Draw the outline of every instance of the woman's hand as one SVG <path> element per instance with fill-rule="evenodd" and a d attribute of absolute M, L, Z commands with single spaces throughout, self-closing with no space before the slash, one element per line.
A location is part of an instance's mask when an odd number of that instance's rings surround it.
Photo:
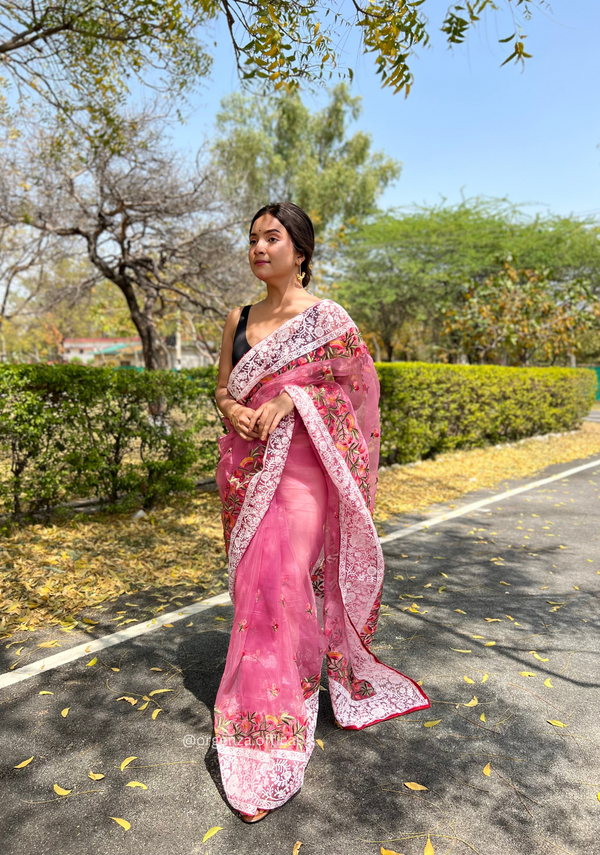
<path fill-rule="evenodd" d="M 252 412 L 252 416 L 249 423 L 249 430 L 257 430 L 261 440 L 265 440 L 275 429 L 283 417 L 290 413 L 294 408 L 294 402 L 287 392 L 282 392 L 280 395 L 264 403 L 256 410 Z"/>
<path fill-rule="evenodd" d="M 250 422 L 255 413 L 253 409 L 239 404 L 233 407 L 228 417 L 227 417 L 234 429 L 243 439 L 248 440 L 260 437 L 260 432 L 250 427 Z"/>

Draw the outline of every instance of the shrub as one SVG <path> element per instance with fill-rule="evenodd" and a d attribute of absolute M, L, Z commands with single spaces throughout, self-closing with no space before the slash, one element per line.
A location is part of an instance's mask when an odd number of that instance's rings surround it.
<path fill-rule="evenodd" d="M 596 388 L 596 376 L 589 369 L 547 368 L 514 368 L 495 366 L 463 366 L 417 363 L 376 363 L 381 387 L 381 464 L 410 462 L 446 451 L 516 440 L 535 435 L 574 429 L 592 406 Z"/>
<path fill-rule="evenodd" d="M 224 428 L 214 400 L 217 377 L 216 366 L 181 372 L 138 372 L 80 366 L 21 365 L 0 367 L 0 500 L 3 510 L 16 519 L 35 512 L 48 515 L 54 506 L 69 499 L 98 498 L 110 505 L 125 496 L 141 495 L 145 508 L 173 492 L 191 489 L 198 474 L 213 472 L 218 458 L 217 440 Z M 584 369 L 525 369 L 490 366 L 455 366 L 412 363 L 378 363 L 377 368 L 381 386 L 381 463 L 408 462 L 449 450 L 470 447 L 574 428 L 592 405 L 596 387 L 595 372 Z"/>

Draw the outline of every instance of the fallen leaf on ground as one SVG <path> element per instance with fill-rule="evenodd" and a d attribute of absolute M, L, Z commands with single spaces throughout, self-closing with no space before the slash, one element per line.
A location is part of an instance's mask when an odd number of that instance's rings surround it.
<path fill-rule="evenodd" d="M 544 658 L 535 652 L 533 652 L 534 658 L 535 658 L 539 661 L 544 662 L 548 662 L 549 660 L 548 658 Z"/>
<path fill-rule="evenodd" d="M 130 830 L 130 823 L 126 820 L 121 818 L 110 816 L 109 818 L 113 819 L 113 820 L 126 830 Z"/>
<path fill-rule="evenodd" d="M 425 846 L 424 853 L 424 855 L 435 855 L 434 850 L 434 848 L 431 842 L 429 837 L 428 836 L 427 842 Z"/>
<path fill-rule="evenodd" d="M 122 761 L 120 768 L 122 772 L 134 759 L 139 759 L 135 756 L 131 756 Z"/>
<path fill-rule="evenodd" d="M 26 767 L 33 759 L 33 755 L 31 757 L 19 764 L 13 767 L 13 768 L 18 769 Z"/>
<path fill-rule="evenodd" d="M 561 722 L 562 721 L 556 720 L 547 720 L 549 724 L 553 725 L 552 726 L 564 728 L 562 727 L 568 727 L 568 725 Z"/>
<path fill-rule="evenodd" d="M 487 673 L 485 673 L 481 681 L 481 683 L 482 683 L 486 682 L 489 676 Z"/>
<path fill-rule="evenodd" d="M 301 846 L 303 845 L 301 841 L 297 841 L 294 846 L 292 853 L 292 855 L 298 855 Z"/>
<path fill-rule="evenodd" d="M 222 830 L 222 827 L 217 826 L 213 826 L 215 827 L 210 828 L 205 834 L 202 840 L 202 843 L 206 842 L 209 839 L 215 835 L 218 831 Z"/>
<path fill-rule="evenodd" d="M 544 682 L 544 686 L 545 686 L 549 688 L 554 688 L 551 682 L 551 678 L 547 678 Z"/>
<path fill-rule="evenodd" d="M 470 684 L 474 684 L 475 681 L 465 675 L 463 678 L 465 682 Z"/>
<path fill-rule="evenodd" d="M 501 622 L 501 619 L 485 618 L 484 620 L 487 622 Z"/>
<path fill-rule="evenodd" d="M 87 662 L 87 667 L 90 667 L 96 664 L 97 662 L 97 657 L 94 657 L 88 664 Z"/>
<path fill-rule="evenodd" d="M 61 715 L 62 717 L 66 717 L 68 715 L 70 708 L 66 708 L 61 711 Z"/>
<path fill-rule="evenodd" d="M 452 650 L 456 652 L 466 653 L 470 653 L 472 652 L 471 650 L 463 649 L 449 648 Z"/>
<path fill-rule="evenodd" d="M 43 690 L 39 692 L 39 695 L 53 695 L 54 693 L 50 691 L 44 690 Z"/>
<path fill-rule="evenodd" d="M 460 609 L 455 609 L 454 611 L 461 614 L 466 615 L 466 612 Z"/>
<path fill-rule="evenodd" d="M 160 712 L 163 711 L 161 708 L 156 708 L 152 713 L 152 719 L 155 720 Z"/>
<path fill-rule="evenodd" d="M 387 849 L 386 849 L 382 847 L 380 849 L 380 855 L 401 855 L 401 853 L 397 853 L 396 851 Z"/>
<path fill-rule="evenodd" d="M 122 696 L 120 697 L 115 700 L 119 701 L 123 700 L 128 702 L 133 706 L 137 704 L 138 701 L 139 700 L 128 696 Z"/>
<path fill-rule="evenodd" d="M 99 780 L 104 779 L 105 775 L 101 773 L 93 773 L 91 770 L 88 776 L 88 777 L 93 780 Z"/>
<path fill-rule="evenodd" d="M 473 707 L 477 705 L 478 705 L 478 700 L 476 696 L 472 696 L 474 697 L 467 703 L 463 704 L 463 706 L 468 707 Z"/>
<path fill-rule="evenodd" d="M 426 791 L 428 788 L 415 782 L 404 782 L 404 786 L 411 790 L 416 791 Z"/>
<path fill-rule="evenodd" d="M 140 782 L 136 781 L 132 781 L 125 785 L 134 788 L 139 787 L 145 790 L 149 789 L 146 785 Z"/>
<path fill-rule="evenodd" d="M 483 774 L 489 777 L 491 776 L 491 764 L 489 763 L 484 767 L 483 772 Z"/>
<path fill-rule="evenodd" d="M 433 727 L 441 722 L 441 718 L 440 720 L 436 720 L 430 721 L 424 723 L 424 727 L 428 728 Z"/>
<path fill-rule="evenodd" d="M 485 642 L 483 646 L 493 646 L 497 643 L 494 641 L 487 641 L 489 642 Z"/>
<path fill-rule="evenodd" d="M 175 691 L 172 689 L 164 688 L 166 689 L 160 689 L 154 690 L 148 694 L 151 697 L 155 695 L 155 694 Z"/>
<path fill-rule="evenodd" d="M 522 671 L 520 672 L 519 672 L 521 676 L 528 677 L 534 677 L 537 675 L 533 672 Z"/>
<path fill-rule="evenodd" d="M 53 789 L 54 787 L 54 790 L 58 795 L 65 796 L 72 792 L 72 790 L 70 789 L 65 789 L 61 787 L 57 784 L 55 783 Z"/>
<path fill-rule="evenodd" d="M 322 740 L 320 739 L 316 739 L 315 741 L 318 746 L 324 751 L 324 744 Z"/>
<path fill-rule="evenodd" d="M 485 722 L 486 722 L 485 712 L 480 715 L 480 721 Z"/>

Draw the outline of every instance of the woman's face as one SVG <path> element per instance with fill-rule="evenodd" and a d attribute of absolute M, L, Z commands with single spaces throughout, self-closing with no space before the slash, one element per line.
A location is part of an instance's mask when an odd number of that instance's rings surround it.
<path fill-rule="evenodd" d="M 278 280 L 289 281 L 290 277 L 299 271 L 299 265 L 305 257 L 295 250 L 289 233 L 277 218 L 269 214 L 265 214 L 257 219 L 253 224 L 249 242 L 249 260 L 252 271 L 257 278 L 264 281 Z"/>

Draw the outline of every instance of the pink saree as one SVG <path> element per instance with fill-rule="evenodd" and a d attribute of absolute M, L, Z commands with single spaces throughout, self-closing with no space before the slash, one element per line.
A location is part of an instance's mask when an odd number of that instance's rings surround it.
<path fill-rule="evenodd" d="M 383 554 L 372 518 L 376 490 L 379 449 L 379 383 L 373 361 L 357 327 L 344 309 L 333 300 L 322 300 L 292 318 L 245 354 L 231 372 L 227 389 L 236 400 L 254 409 L 286 390 L 296 408 L 282 420 L 267 440 L 243 440 L 225 418 L 228 433 L 220 438 L 217 476 L 229 569 L 230 593 L 236 609 L 225 669 L 215 703 L 215 735 L 223 784 L 231 806 L 247 814 L 280 806 L 299 790 L 314 743 L 322 660 L 326 654 L 331 701 L 338 725 L 358 730 L 380 721 L 429 707 L 427 696 L 413 680 L 379 661 L 369 649 L 379 616 L 384 570 Z"/>

